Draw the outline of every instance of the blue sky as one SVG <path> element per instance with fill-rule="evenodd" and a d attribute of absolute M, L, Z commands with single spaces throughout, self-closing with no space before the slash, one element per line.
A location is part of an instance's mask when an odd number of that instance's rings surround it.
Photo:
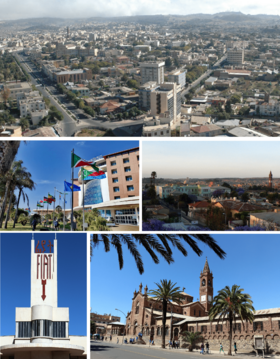
<path fill-rule="evenodd" d="M 1 300 L 0 327 L 0 335 L 15 335 L 15 307 L 30 307 L 30 264 L 31 242 L 31 233 L 25 234 L 26 233 L 15 234 L 11 233 L 7 234 L 0 234 L 0 279 L 1 284 L 0 289 Z M 87 335 L 87 285 L 86 234 L 66 233 L 68 234 L 57 234 L 58 254 L 58 307 L 69 307 L 69 335 Z M 35 243 L 39 240 L 45 239 L 46 241 L 54 239 L 54 234 L 45 233 L 35 234 Z"/>
<path fill-rule="evenodd" d="M 201 178 L 218 177 L 267 177 L 271 170 L 274 177 L 280 177 L 280 169 L 278 165 L 280 158 L 280 142 L 268 141 L 226 141 L 184 141 L 170 142 L 167 146 L 165 141 L 151 141 L 143 142 L 142 156 L 143 164 L 143 177 L 149 177 L 152 171 L 156 171 L 159 178 L 176 178 L 197 177 Z"/>
<path fill-rule="evenodd" d="M 139 141 L 30 141 L 26 143 L 22 142 L 15 160 L 23 160 L 23 164 L 32 175 L 32 179 L 36 184 L 36 189 L 32 191 L 26 190 L 28 196 L 30 201 L 30 210 L 36 209 L 37 202 L 49 193 L 53 195 L 55 186 L 59 192 L 63 192 L 64 188 L 64 180 L 71 182 L 71 152 L 73 148 L 77 155 L 86 160 L 97 157 L 139 146 Z M 21 199 L 19 208 L 27 208 L 27 203 Z M 70 208 L 70 194 L 65 197 L 68 198 L 66 208 Z M 73 170 L 76 178 L 78 174 L 79 168 Z M 57 197 L 56 205 L 60 204 L 58 194 Z M 60 205 L 63 206 L 62 200 Z"/>
<path fill-rule="evenodd" d="M 229 0 L 225 2 L 214 0 L 200 0 L 202 1 L 189 0 L 187 4 L 184 0 L 153 0 L 152 6 L 149 0 L 110 0 L 102 2 L 95 2 L 88 0 L 62 0 L 58 2 L 55 0 L 42 0 L 38 1 L 34 0 L 27 0 L 24 2 L 17 0 L 5 1 L 1 5 L 1 12 L 0 19 L 17 19 L 48 16 L 62 18 L 87 18 L 92 17 L 142 15 L 161 14 L 165 15 L 170 14 L 184 15 L 189 14 L 208 13 L 213 14 L 225 11 L 241 11 L 247 14 L 279 14 L 278 0 L 270 0 L 265 2 L 253 0 L 239 1 Z"/>
<path fill-rule="evenodd" d="M 124 268 L 119 270 L 116 250 L 112 248 L 110 252 L 105 253 L 103 245 L 95 251 L 91 261 L 91 311 L 103 314 L 121 315 L 121 322 L 125 321 L 124 316 L 114 308 L 120 309 L 125 313 L 131 310 L 133 291 L 139 289 L 139 285 L 142 281 L 143 289 L 147 285 L 150 290 L 156 288 L 154 283 L 164 279 L 170 279 L 181 287 L 186 287 L 185 292 L 193 296 L 195 301 L 199 296 L 199 276 L 204 266 L 207 255 L 210 269 L 213 273 L 214 295 L 227 285 L 231 286 L 235 284 L 240 285 L 246 293 L 251 295 L 256 310 L 279 307 L 280 288 L 279 283 L 279 269 L 280 235 L 266 234 L 225 234 L 212 236 L 227 254 L 226 259 L 222 260 L 203 244 L 199 246 L 203 251 L 203 255 L 199 257 L 186 245 L 188 256 L 184 257 L 180 252 L 174 251 L 175 262 L 170 265 L 162 261 L 157 266 L 143 250 L 141 250 L 145 271 L 143 275 L 139 274 L 132 258 L 125 248 L 124 253 Z"/>

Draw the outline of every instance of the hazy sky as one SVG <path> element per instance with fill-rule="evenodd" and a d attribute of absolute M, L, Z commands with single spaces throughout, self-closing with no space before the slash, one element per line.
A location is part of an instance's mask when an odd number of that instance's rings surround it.
<path fill-rule="evenodd" d="M 158 141 L 147 141 L 142 144 L 143 150 L 143 177 L 149 177 L 152 171 L 157 171 L 157 177 L 173 178 L 196 177 L 202 178 L 217 177 L 267 177 L 271 169 L 274 177 L 280 177 L 280 169 L 279 165 L 280 157 L 280 143 L 272 141 L 186 141 L 168 142 Z"/>
<path fill-rule="evenodd" d="M 170 14 L 181 14 L 214 13 L 226 11 L 240 11 L 246 14 L 280 14 L 280 11 L 277 0 L 271 0 L 264 2 L 260 0 L 247 0 L 244 2 L 231 0 L 224 2 L 217 0 L 203 0 L 199 1 L 193 0 L 186 2 L 182 0 L 153 0 L 152 2 L 148 0 L 113 0 L 102 1 L 80 0 L 27 0 L 23 1 L 17 0 L 1 0 L 1 8 L 0 19 L 12 19 L 38 17 L 52 17 L 71 18 L 101 16 L 118 16 L 141 15 L 161 14 L 165 15 Z"/>

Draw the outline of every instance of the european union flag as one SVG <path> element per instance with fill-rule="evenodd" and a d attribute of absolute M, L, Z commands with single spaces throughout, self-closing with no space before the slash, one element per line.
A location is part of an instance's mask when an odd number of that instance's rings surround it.
<path fill-rule="evenodd" d="M 64 191 L 67 192 L 81 191 L 81 188 L 78 186 L 74 184 L 73 185 L 72 187 L 72 183 L 67 183 L 69 182 L 64 181 Z"/>

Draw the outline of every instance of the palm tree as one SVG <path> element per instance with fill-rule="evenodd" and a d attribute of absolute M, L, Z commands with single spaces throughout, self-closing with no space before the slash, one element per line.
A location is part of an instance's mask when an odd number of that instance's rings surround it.
<path fill-rule="evenodd" d="M 181 300 L 183 297 L 181 293 L 180 287 L 176 287 L 177 283 L 172 283 L 171 280 L 167 281 L 168 280 L 161 280 L 160 283 L 154 283 L 158 286 L 156 290 L 151 290 L 149 291 L 149 295 L 154 296 L 154 298 L 158 301 L 162 302 L 162 308 L 163 306 L 162 313 L 163 311 L 162 319 L 163 329 L 161 335 L 162 333 L 162 348 L 165 348 L 165 343 L 166 325 L 166 321 L 167 305 L 168 303 L 172 305 L 172 302 L 174 302 L 181 305 L 182 301 Z M 169 329 L 172 330 L 172 328 Z"/>
<path fill-rule="evenodd" d="M 194 348 L 196 343 L 202 341 L 203 339 L 200 332 L 193 332 L 185 331 L 181 333 L 181 338 L 183 342 L 185 342 L 189 343 L 189 350 L 190 352 L 193 351 Z"/>
<path fill-rule="evenodd" d="M 0 228 L 2 228 L 3 221 L 5 212 L 8 195 L 10 194 L 10 199 L 9 208 L 7 213 L 7 217 L 9 217 L 9 210 L 11 206 L 11 194 L 14 190 L 16 186 L 16 182 L 20 172 L 23 161 L 17 161 L 13 162 L 10 169 L 2 179 L 2 183 L 6 183 L 5 188 L 5 192 L 3 200 L 1 212 L 0 217 Z"/>
<path fill-rule="evenodd" d="M 105 252 L 109 252 L 112 245 L 117 250 L 119 262 L 119 268 L 122 269 L 124 261 L 123 256 L 122 245 L 125 244 L 135 260 L 139 273 L 143 275 L 144 269 L 142 258 L 137 247 L 137 245 L 144 247 L 156 264 L 160 262 L 157 254 L 160 254 L 163 258 L 169 264 L 174 262 L 171 246 L 177 249 L 186 257 L 189 254 L 183 245 L 183 242 L 187 243 L 195 253 L 200 257 L 203 253 L 196 242 L 199 241 L 206 245 L 216 253 L 220 259 L 225 259 L 226 254 L 223 250 L 211 236 L 207 234 L 141 234 L 93 234 L 91 237 L 91 256 L 93 253 L 94 249 L 102 243 L 104 246 Z"/>
<path fill-rule="evenodd" d="M 29 208 L 29 198 L 27 194 L 23 191 L 24 187 L 32 191 L 34 188 L 35 190 L 35 184 L 31 178 L 32 174 L 26 171 L 28 170 L 24 167 L 21 167 L 21 170 L 17 179 L 16 187 L 18 188 L 19 192 L 16 207 L 16 212 L 14 220 L 13 228 L 15 228 L 15 225 L 17 221 L 19 203 L 22 194 L 23 200 L 23 201 L 27 200 L 27 204 Z"/>
<path fill-rule="evenodd" d="M 252 323 L 254 320 L 254 314 L 255 310 L 253 306 L 253 303 L 249 294 L 243 293 L 244 289 L 242 289 L 237 285 L 233 285 L 232 288 L 228 286 L 219 291 L 217 296 L 215 296 L 212 302 L 212 306 L 209 311 L 209 318 L 211 322 L 218 316 L 218 324 L 221 319 L 223 323 L 223 321 L 228 319 L 230 324 L 229 333 L 229 348 L 228 355 L 231 355 L 232 351 L 232 344 L 233 322 L 235 322 L 237 318 L 240 319 L 244 327 L 244 321 Z"/>

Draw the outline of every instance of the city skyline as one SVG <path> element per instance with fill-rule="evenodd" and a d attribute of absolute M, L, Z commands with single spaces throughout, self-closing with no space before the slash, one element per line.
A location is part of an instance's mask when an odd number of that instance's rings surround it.
<path fill-rule="evenodd" d="M 213 273 L 214 279 L 214 295 L 227 285 L 231 286 L 235 284 L 240 285 L 246 293 L 251 294 L 256 310 L 278 307 L 279 288 L 275 286 L 278 259 L 277 254 L 280 249 L 279 235 L 251 234 L 220 235 L 211 235 L 228 255 L 224 260 L 219 259 L 209 248 L 198 242 L 204 254 L 199 257 L 186 245 L 189 256 L 185 257 L 174 249 L 174 263 L 170 265 L 160 259 L 160 264 L 156 265 L 144 249 L 140 249 L 144 265 L 144 274 L 140 275 L 137 269 L 133 258 L 127 249 L 123 247 L 124 268 L 119 270 L 117 253 L 113 250 L 105 254 L 103 246 L 94 250 L 90 271 L 91 271 L 91 311 L 101 314 L 110 313 L 121 317 L 121 322 L 126 323 L 123 314 L 115 309 L 119 309 L 126 313 L 131 310 L 133 291 L 138 291 L 139 285 L 142 281 L 143 288 L 147 285 L 149 290 L 154 289 L 156 283 L 163 279 L 169 279 L 177 283 L 180 288 L 185 287 L 185 292 L 194 297 L 194 302 L 199 296 L 200 273 L 203 269 L 207 256 L 210 269 Z M 97 298 L 93 293 L 97 287 L 101 296 Z M 259 260 L 260 247 L 262 252 L 262 265 L 259 265 Z M 95 275 L 102 265 L 102 276 Z M 104 260 L 110 262 L 110 266 L 104 266 Z"/>
<path fill-rule="evenodd" d="M 42 0 L 39 2 L 32 0 L 23 3 L 17 0 L 2 4 L 0 21 L 7 20 L 19 20 L 40 17 L 50 17 L 55 18 L 53 14 L 60 14 L 57 18 L 82 19 L 86 19 L 90 17 L 141 16 L 152 15 L 173 15 L 177 16 L 188 15 L 209 14 L 215 14 L 221 12 L 240 12 L 250 15 L 257 15 L 261 14 L 270 15 L 280 15 L 279 8 L 276 1 L 272 0 L 265 4 L 256 2 L 252 0 L 247 0 L 246 3 L 230 1 L 225 3 L 215 2 L 211 2 L 204 0 L 198 3 L 193 0 L 188 3 L 188 7 L 185 9 L 185 3 L 181 0 L 172 1 L 172 7 L 170 0 L 153 2 L 153 7 L 145 0 L 135 1 L 121 0 L 117 2 L 110 1 L 103 4 L 96 4 L 86 0 L 81 0 L 77 2 L 73 0 L 67 1 L 62 1 L 58 3 L 53 0 L 46 2 Z"/>
<path fill-rule="evenodd" d="M 151 141 L 143 143 L 143 168 L 142 173 L 143 177 L 150 177 L 151 172 L 155 171 L 158 178 L 199 178 L 203 179 L 212 178 L 239 178 L 268 177 L 270 170 L 275 178 L 280 177 L 280 170 L 276 164 L 279 162 L 280 144 L 276 142 L 272 142 L 264 141 L 260 142 L 230 141 L 209 142 L 207 141 L 171 142 L 168 147 L 164 141 Z M 211 143 L 211 152 L 209 150 Z M 247 152 L 250 147 L 250 153 Z"/>

